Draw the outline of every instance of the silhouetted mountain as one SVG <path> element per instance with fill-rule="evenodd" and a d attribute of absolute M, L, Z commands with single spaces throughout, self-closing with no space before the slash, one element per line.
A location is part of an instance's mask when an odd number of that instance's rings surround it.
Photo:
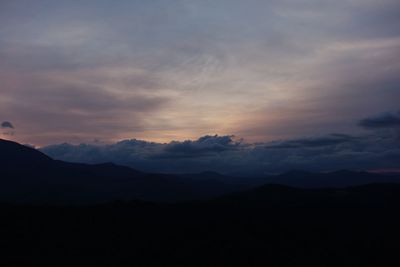
<path fill-rule="evenodd" d="M 400 183 L 400 175 L 393 175 L 395 174 L 387 175 L 374 173 L 343 170 L 326 173 L 315 173 L 298 170 L 294 170 L 280 175 L 269 176 L 265 178 L 264 183 L 269 184 L 280 184 L 294 187 L 309 188 L 326 188 L 333 187 L 340 188 L 352 186 L 363 185 L 373 183 Z"/>
<path fill-rule="evenodd" d="M 334 187 L 343 187 L 373 183 L 391 183 L 400 181 L 399 177 L 394 175 L 384 175 L 362 172 L 341 171 L 329 173 L 312 173 L 301 171 L 294 171 L 279 175 L 262 178 L 233 177 L 223 175 L 213 172 L 205 172 L 197 174 L 172 175 L 166 174 L 145 173 L 130 168 L 109 163 L 93 165 L 57 161 L 32 148 L 9 141 L 0 140 L 0 167 L 1 171 L 0 188 L 0 201 L 46 203 L 97 203 L 115 200 L 127 200 L 138 199 L 148 201 L 179 201 L 198 200 L 216 197 L 232 192 L 252 188 L 264 184 L 277 184 L 307 188 Z"/>
<path fill-rule="evenodd" d="M 384 184 L 370 184 L 359 186 L 343 188 L 325 188 L 321 189 L 297 188 L 273 184 L 266 185 L 247 191 L 234 193 L 221 197 L 211 202 L 214 204 L 237 205 L 253 207 L 258 206 L 264 207 L 287 208 L 294 208 L 307 207 L 322 208 L 339 207 L 343 208 L 356 207 L 364 207 L 368 208 L 375 207 L 386 208 L 390 206 L 400 207 L 400 184 L 394 184 L 386 183 Z"/>
<path fill-rule="evenodd" d="M 182 177 L 189 179 L 201 181 L 208 180 L 218 181 L 225 184 L 238 185 L 243 189 L 247 189 L 261 186 L 265 184 L 272 184 L 303 188 L 342 188 L 351 186 L 364 185 L 374 183 L 400 183 L 400 175 L 395 173 L 384 174 L 356 171 L 342 170 L 325 173 L 316 173 L 300 170 L 293 170 L 282 174 L 266 176 L 267 177 L 245 177 L 224 175 L 214 172 L 205 172 L 179 175 Z"/>
<path fill-rule="evenodd" d="M 36 150 L 26 146 L 20 145 L 14 142 L 0 139 L 0 157 L 1 169 L 2 173 L 6 172 L 23 171 L 37 168 L 50 163 L 52 159 L 44 154 Z"/>
<path fill-rule="evenodd" d="M 179 176 L 186 179 L 197 181 L 212 181 L 222 183 L 228 185 L 234 186 L 241 189 L 246 189 L 251 188 L 265 184 L 267 180 L 265 177 L 259 178 L 261 177 L 245 177 L 225 175 L 216 172 L 210 171 L 207 171 L 199 173 L 194 173 L 180 174 Z"/>
<path fill-rule="evenodd" d="M 226 185 L 218 181 L 209 180 L 205 181 L 185 179 L 174 175 L 145 173 L 126 167 L 119 166 L 110 163 L 93 165 L 64 162 L 53 160 L 36 150 L 10 141 L 0 140 L 0 168 L 2 172 L 0 183 L 0 201 L 7 201 L 49 203 L 89 203 L 110 201 L 118 199 L 124 200 L 137 199 L 152 201 L 172 201 L 208 198 L 236 190 L 237 187 Z"/>

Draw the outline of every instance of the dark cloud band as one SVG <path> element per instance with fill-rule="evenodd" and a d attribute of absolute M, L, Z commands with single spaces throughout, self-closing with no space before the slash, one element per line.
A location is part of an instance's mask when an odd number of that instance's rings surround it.
<path fill-rule="evenodd" d="M 112 162 L 129 166 L 141 170 L 153 172 L 171 172 L 175 173 L 190 172 L 215 171 L 228 174 L 245 175 L 262 175 L 268 173 L 282 172 L 294 169 L 301 169 L 315 171 L 327 171 L 341 169 L 365 170 L 372 169 L 395 168 L 400 160 L 400 150 L 397 136 L 379 132 L 375 135 L 351 136 L 340 134 L 333 134 L 320 137 L 252 144 L 234 141 L 231 136 L 205 136 L 195 140 L 189 140 L 181 142 L 175 141 L 168 143 L 157 143 L 138 140 L 127 140 L 107 145 L 73 145 L 67 144 L 55 145 L 42 148 L 42 151 L 48 155 L 57 159 L 76 162 L 95 163 Z"/>
<path fill-rule="evenodd" d="M 382 115 L 364 119 L 359 122 L 359 125 L 365 128 L 369 129 L 390 128 L 400 128 L 400 112 L 396 113 L 398 114 L 387 113 L 383 114 Z"/>

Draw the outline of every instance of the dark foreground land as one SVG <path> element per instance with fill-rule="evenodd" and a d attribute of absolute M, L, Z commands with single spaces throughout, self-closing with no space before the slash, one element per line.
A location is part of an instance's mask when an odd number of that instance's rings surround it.
<path fill-rule="evenodd" d="M 373 184 L 364 186 L 342 189 L 298 189 L 274 185 L 265 186 L 251 191 L 239 193 L 206 202 L 174 204 L 152 204 L 140 202 L 123 203 L 119 202 L 94 206 L 27 206 L 1 205 L 0 210 L 0 222 L 1 266 L 400 266 L 400 221 L 399 217 L 400 197 L 400 186 L 395 184 Z"/>
<path fill-rule="evenodd" d="M 243 181 L 212 173 L 190 174 L 182 176 L 146 173 L 112 164 L 91 165 L 56 161 L 34 149 L 0 139 L 0 204 L 0 242 L 0 266 L 202 266 L 400 266 L 400 176 L 342 171 L 323 174 L 298 171 L 276 176 Z"/>

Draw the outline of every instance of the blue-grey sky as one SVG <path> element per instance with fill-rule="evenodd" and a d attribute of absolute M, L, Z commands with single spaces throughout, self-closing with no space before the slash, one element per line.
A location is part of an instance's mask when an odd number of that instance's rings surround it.
<path fill-rule="evenodd" d="M 193 139 L 209 134 L 234 135 L 248 143 L 282 140 L 297 140 L 311 136 L 325 136 L 335 132 L 358 136 L 371 133 L 366 127 L 360 127 L 360 120 L 383 114 L 395 114 L 400 108 L 400 1 L 396 0 L 201 0 L 122 0 L 118 1 L 104 0 L 0 0 L 0 121 L 9 122 L 15 128 L 0 133 L 6 138 L 39 146 L 65 142 L 74 143 L 111 143 L 134 138 L 158 142 Z"/>

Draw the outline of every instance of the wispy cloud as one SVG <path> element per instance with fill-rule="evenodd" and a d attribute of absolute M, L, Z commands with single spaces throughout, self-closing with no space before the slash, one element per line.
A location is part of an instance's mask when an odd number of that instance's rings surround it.
<path fill-rule="evenodd" d="M 368 114 L 398 109 L 399 90 L 400 20 L 396 12 L 400 7 L 397 0 L 354 0 L 323 2 L 315 0 L 293 1 L 233 1 L 229 0 L 207 1 L 123 1 L 116 3 L 105 1 L 56 1 L 40 0 L 31 2 L 15 0 L 0 2 L 0 73 L 1 85 L 0 113 L 20 126 L 16 138 L 21 141 L 41 145 L 64 141 L 77 143 L 88 142 L 90 138 L 112 141 L 132 137 L 162 141 L 193 139 L 211 132 L 237 135 L 253 141 L 267 141 L 278 137 L 288 139 L 308 135 L 325 135 L 335 131 L 354 132 L 360 130 L 351 122 Z"/>

